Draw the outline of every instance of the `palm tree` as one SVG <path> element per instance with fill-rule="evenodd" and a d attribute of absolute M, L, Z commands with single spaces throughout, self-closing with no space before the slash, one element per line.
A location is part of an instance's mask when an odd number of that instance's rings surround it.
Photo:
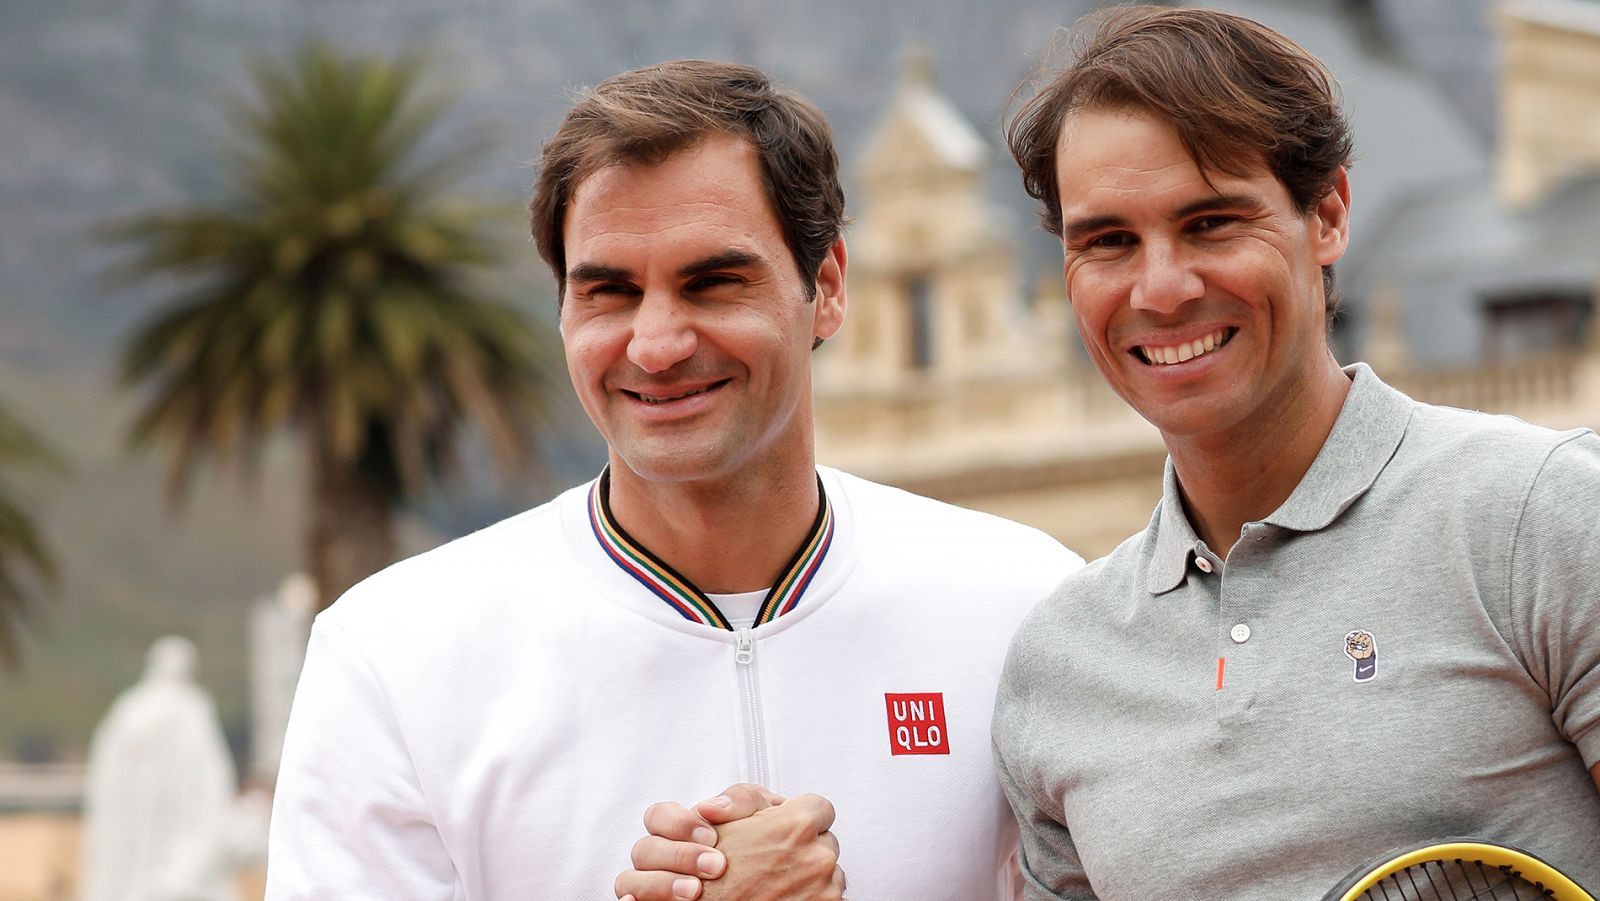
<path fill-rule="evenodd" d="M 547 411 L 551 342 L 516 311 L 477 292 L 469 277 L 496 257 L 483 228 L 487 216 L 442 196 L 478 148 L 459 148 L 422 160 L 421 147 L 444 103 L 417 98 L 418 60 L 347 57 L 313 44 L 289 62 L 256 67 L 257 99 L 234 108 L 240 137 L 230 199 L 216 206 L 185 208 L 141 217 L 109 228 L 110 236 L 137 246 L 127 274 L 178 276 L 178 294 L 127 342 L 122 363 L 124 383 L 146 391 L 129 439 L 136 447 L 159 441 L 170 449 L 170 495 L 179 500 L 197 459 L 208 454 L 250 473 L 267 438 L 286 427 L 298 433 L 308 472 L 307 564 L 324 607 L 351 585 L 395 558 L 395 508 L 456 468 L 458 438 L 469 421 L 482 428 L 501 462 L 512 471 L 529 456 L 534 428 Z"/>
<path fill-rule="evenodd" d="M 20 665 L 20 627 L 33 613 L 33 599 L 38 589 L 55 578 L 54 562 L 31 519 L 5 491 L 0 490 L 0 665 L 12 670 Z M 4 408 L 0 408 L 0 469 L 26 468 L 58 470 L 63 466 L 59 456 Z"/>

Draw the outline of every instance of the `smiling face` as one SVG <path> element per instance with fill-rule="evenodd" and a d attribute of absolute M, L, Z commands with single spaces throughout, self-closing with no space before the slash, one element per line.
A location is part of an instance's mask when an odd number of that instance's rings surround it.
<path fill-rule="evenodd" d="M 811 301 L 763 187 L 757 154 L 748 141 L 718 134 L 652 165 L 617 165 L 601 169 L 579 183 L 565 214 L 566 284 L 560 319 L 569 372 L 582 405 L 610 446 L 611 463 L 650 481 L 717 480 L 774 467 L 812 465 L 810 354 L 814 338 L 833 336 L 845 314 L 843 241 L 823 260 Z"/>
<path fill-rule="evenodd" d="M 1316 382 L 1340 374 L 1326 343 L 1321 267 L 1337 260 L 1345 248 L 1348 192 L 1342 171 L 1335 189 L 1311 211 L 1298 211 L 1283 184 L 1261 163 L 1244 176 L 1200 170 L 1170 125 L 1141 111 L 1091 108 L 1071 114 L 1063 124 L 1055 164 L 1062 213 L 1065 281 L 1081 335 L 1103 377 L 1120 396 L 1172 440 L 1229 434 L 1255 439 L 1283 419 L 1282 411 L 1318 396 Z"/>

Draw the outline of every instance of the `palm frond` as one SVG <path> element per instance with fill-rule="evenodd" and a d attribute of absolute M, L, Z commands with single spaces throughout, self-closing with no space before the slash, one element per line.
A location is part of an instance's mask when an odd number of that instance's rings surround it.
<path fill-rule="evenodd" d="M 57 578 L 55 563 L 36 525 L 0 481 L 0 666 L 14 670 L 20 665 L 20 629 L 34 614 L 37 598 Z M 0 477 L 24 468 L 58 473 L 67 469 L 65 458 L 4 408 L 0 406 Z"/>
<path fill-rule="evenodd" d="M 132 445 L 163 444 L 169 451 L 169 486 L 179 497 L 195 462 L 205 457 L 247 466 L 269 435 L 288 426 L 327 442 L 318 457 L 348 467 L 393 466 L 390 482 L 413 494 L 448 473 L 457 440 L 469 424 L 485 429 L 497 454 L 508 465 L 527 458 L 549 405 L 542 400 L 559 374 L 557 345 L 507 306 L 474 291 L 475 273 L 498 260 L 485 208 L 453 200 L 448 190 L 484 153 L 481 141 L 436 148 L 429 137 L 450 100 L 442 93 L 424 94 L 422 57 L 377 58 L 346 55 L 314 43 L 286 62 L 257 62 L 253 98 L 232 102 L 234 192 L 218 205 L 164 211 L 107 225 L 102 234 L 134 248 L 123 274 L 135 278 L 159 273 L 189 276 L 164 309 L 127 338 L 121 362 L 122 379 L 143 401 L 128 433 Z"/>

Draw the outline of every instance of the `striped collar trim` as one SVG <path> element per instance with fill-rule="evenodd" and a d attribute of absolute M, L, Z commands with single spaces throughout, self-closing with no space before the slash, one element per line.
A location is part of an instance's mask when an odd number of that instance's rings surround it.
<path fill-rule="evenodd" d="M 603 551 L 625 572 L 658 597 L 685 619 L 724 630 L 731 630 L 730 622 L 705 593 L 634 539 L 615 521 L 609 506 L 609 471 L 608 467 L 596 481 L 589 495 L 588 508 L 591 527 Z M 818 513 L 807 536 L 785 567 L 759 607 L 754 626 L 759 627 L 793 611 L 816 575 L 832 543 L 835 521 L 833 510 L 819 476 L 817 484 L 820 503 Z"/>

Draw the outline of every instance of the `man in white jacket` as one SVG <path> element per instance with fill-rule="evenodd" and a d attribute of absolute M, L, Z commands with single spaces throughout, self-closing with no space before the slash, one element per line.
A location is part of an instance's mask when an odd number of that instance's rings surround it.
<path fill-rule="evenodd" d="M 1022 616 L 1081 560 L 1045 535 L 1003 520 L 933 502 L 815 465 L 810 352 L 842 326 L 846 303 L 843 199 L 829 127 L 816 109 L 745 66 L 684 60 L 622 74 L 585 92 L 544 150 L 532 212 L 534 239 L 560 285 L 561 329 L 571 378 L 584 408 L 609 445 L 609 464 L 597 479 L 535 509 L 367 578 L 317 619 L 290 723 L 272 822 L 268 898 L 589 899 L 612 892 L 719 898 L 841 894 L 838 846 L 848 846 L 852 898 L 1014 898 L 1016 830 L 989 757 L 988 724 L 1006 641 Z M 732 781 L 760 784 L 790 799 L 703 837 L 696 870 L 715 881 L 623 871 L 647 802 L 710 796 Z"/>

